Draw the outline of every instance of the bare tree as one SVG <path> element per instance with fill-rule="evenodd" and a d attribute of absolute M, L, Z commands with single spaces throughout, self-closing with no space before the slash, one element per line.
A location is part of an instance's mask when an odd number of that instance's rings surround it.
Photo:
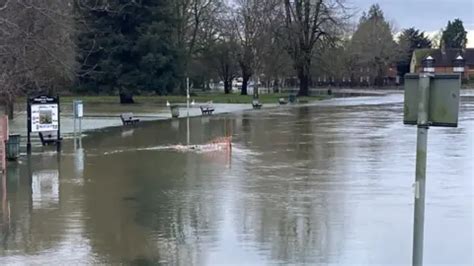
<path fill-rule="evenodd" d="M 74 57 L 73 34 L 72 1 L 63 1 L 49 0 L 39 1 L 17 0 L 5 0 L 0 2 L 0 100 L 6 108 L 8 115 L 13 118 L 14 103 L 17 96 L 40 92 L 56 93 L 63 88 L 70 85 L 74 78 Z"/>
<path fill-rule="evenodd" d="M 241 95 L 247 95 L 247 89 L 248 83 L 251 77 L 262 70 L 262 59 L 271 40 L 267 33 L 271 28 L 278 5 L 278 2 L 274 0 L 239 0 L 235 2 L 233 17 L 234 32 L 240 45 L 239 54 L 239 63 L 241 70 L 241 74 L 243 81 L 241 91 Z"/>
<path fill-rule="evenodd" d="M 342 27 L 344 22 L 348 17 L 346 14 L 346 8 L 343 4 L 343 0 L 283 0 L 284 16 L 284 33 L 286 41 L 286 48 L 293 60 L 294 66 L 300 82 L 299 95 L 309 95 L 310 73 L 313 52 L 316 46 L 323 47 L 322 42 L 332 39 L 337 33 L 337 29 Z"/>
<path fill-rule="evenodd" d="M 227 94 L 231 92 L 233 80 L 237 77 L 239 68 L 238 61 L 238 54 L 239 44 L 232 30 L 232 21 L 224 14 L 217 22 L 220 30 L 216 34 L 217 38 L 209 44 L 205 57 L 210 69 L 213 69 L 216 74 L 224 82 L 224 92 Z"/>
<path fill-rule="evenodd" d="M 224 84 L 224 92 L 227 94 L 231 92 L 233 79 L 234 80 L 238 73 L 238 66 L 235 60 L 237 56 L 235 52 L 237 47 L 235 40 L 229 39 L 222 39 L 218 40 L 214 46 L 214 52 L 211 61 L 217 74 L 222 80 Z"/>
<path fill-rule="evenodd" d="M 190 68 L 190 64 L 193 60 L 202 56 L 202 51 L 209 45 L 209 41 L 215 38 L 216 24 L 217 26 L 216 19 L 221 12 L 222 6 L 222 0 L 173 0 L 174 13 L 176 16 L 176 41 L 183 55 L 183 60 L 182 65 L 185 75 L 189 75 L 192 70 Z"/>

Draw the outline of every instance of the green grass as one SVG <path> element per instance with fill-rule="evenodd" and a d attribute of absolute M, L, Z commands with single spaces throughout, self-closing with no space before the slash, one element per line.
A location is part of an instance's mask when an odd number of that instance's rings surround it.
<path fill-rule="evenodd" d="M 220 103 L 249 104 L 252 102 L 253 97 L 249 95 L 249 96 L 237 94 L 211 93 L 199 93 L 194 96 L 191 96 L 191 100 L 194 100 L 199 103 L 204 102 L 213 101 L 213 103 Z M 167 100 L 171 103 L 182 103 L 186 102 L 186 96 L 177 96 L 173 95 L 171 96 L 134 96 L 135 103 L 145 104 L 143 103 L 156 104 L 165 104 Z M 60 98 L 62 103 L 70 103 L 74 100 L 78 100 L 79 99 L 88 104 L 95 103 L 118 103 L 120 97 L 116 96 L 64 96 Z M 261 103 L 278 103 L 278 98 L 288 98 L 288 94 L 280 94 L 261 94 L 259 98 Z M 300 97 L 298 98 L 300 102 L 308 102 L 320 100 L 326 98 L 323 96 L 313 96 L 309 97 Z"/>

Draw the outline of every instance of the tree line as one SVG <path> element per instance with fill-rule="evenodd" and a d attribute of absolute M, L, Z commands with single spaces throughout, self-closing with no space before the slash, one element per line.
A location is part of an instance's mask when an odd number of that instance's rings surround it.
<path fill-rule="evenodd" d="M 275 88 L 281 87 L 290 77 L 297 81 L 300 95 L 308 95 L 310 86 L 323 77 L 354 80 L 359 72 L 364 72 L 365 80 L 371 85 L 383 85 L 387 69 L 394 66 L 400 74 L 408 72 L 412 51 L 417 48 L 429 48 L 437 45 L 420 30 L 414 28 L 404 29 L 396 38 L 393 26 L 385 17 L 377 3 L 361 16 L 358 23 L 351 23 L 355 17 L 350 6 L 342 0 L 115 0 L 0 0 L 0 81 L 2 88 L 0 95 L 9 110 L 16 96 L 40 92 L 55 93 L 62 91 L 73 93 L 120 94 L 123 102 L 134 101 L 130 96 L 137 93 L 166 94 L 184 93 L 185 77 L 190 77 L 195 87 L 209 88 L 211 82 L 222 81 L 226 94 L 231 91 L 233 79 L 242 78 L 241 93 L 246 94 L 250 82 L 266 84 Z M 467 40 L 462 21 L 456 19 L 442 32 L 439 43 L 449 48 L 465 47 Z"/>

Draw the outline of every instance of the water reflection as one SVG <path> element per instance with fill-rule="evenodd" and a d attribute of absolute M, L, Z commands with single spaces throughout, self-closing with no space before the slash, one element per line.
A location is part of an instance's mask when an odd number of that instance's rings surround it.
<path fill-rule="evenodd" d="M 65 141 L 61 154 L 34 154 L 9 170 L 7 178 L 2 178 L 2 214 L 0 263 L 87 264 L 169 264 L 191 265 L 240 263 L 245 264 L 410 264 L 413 196 L 415 129 L 401 125 L 402 104 L 391 97 L 385 104 L 384 98 L 372 100 L 376 105 L 346 104 L 339 103 L 293 108 L 287 107 L 210 117 L 189 119 L 190 139 L 191 144 L 203 144 L 217 137 L 233 135 L 233 150 L 208 153 L 186 152 L 162 148 L 187 142 L 188 119 L 141 123 L 139 127 L 107 128 L 83 138 L 81 142 Z M 472 264 L 472 193 L 474 117 L 474 102 L 469 101 L 462 104 L 460 129 L 433 129 L 430 133 L 426 238 L 426 263 Z M 446 239 L 452 239 L 451 245 L 443 245 Z"/>
<path fill-rule="evenodd" d="M 40 209 L 59 208 L 59 172 L 56 170 L 43 170 L 33 172 L 32 177 L 32 197 L 33 209 Z"/>
<path fill-rule="evenodd" d="M 7 179 L 7 191 L 1 194 L 7 196 L 10 215 L 8 231 L 2 231 L 2 242 L 0 262 L 29 264 L 33 263 L 46 264 L 54 264 L 75 261 L 91 262 L 95 259 L 88 251 L 87 241 L 82 232 L 82 214 L 80 206 L 75 199 L 77 195 L 77 186 L 71 173 L 72 157 L 66 154 L 60 158 L 54 152 L 44 156 L 33 155 L 18 164 L 9 164 Z"/>
<path fill-rule="evenodd" d="M 2 221 L 0 226 L 1 228 L 2 235 L 4 235 L 8 234 L 9 229 L 10 225 L 10 217 L 11 213 L 10 210 L 10 206 L 7 195 L 7 177 L 6 173 L 0 173 L 1 181 L 1 207 L 2 205 L 1 210 Z"/>

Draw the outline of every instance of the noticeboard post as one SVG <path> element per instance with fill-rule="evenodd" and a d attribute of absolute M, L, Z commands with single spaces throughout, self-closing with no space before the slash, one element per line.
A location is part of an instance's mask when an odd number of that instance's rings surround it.
<path fill-rule="evenodd" d="M 428 130 L 430 126 L 443 127 L 458 127 L 458 118 L 460 97 L 461 77 L 459 74 L 440 74 L 434 73 L 433 62 L 433 58 L 429 57 L 424 60 L 426 64 L 422 73 L 418 74 L 406 74 L 405 79 L 404 120 L 404 124 L 417 125 L 416 177 L 415 186 L 414 226 L 413 237 L 413 252 L 412 265 L 423 265 L 423 260 L 424 217 L 425 199 L 426 173 L 427 147 Z"/>
<path fill-rule="evenodd" d="M 81 136 L 82 132 L 82 119 L 84 115 L 84 113 L 83 102 L 80 100 L 77 100 L 73 101 L 73 110 L 74 128 L 74 137 L 76 137 L 77 130 L 76 129 L 77 119 L 79 122 L 79 136 Z"/>
<path fill-rule="evenodd" d="M 28 130 L 27 150 L 29 154 L 31 151 L 31 133 L 35 133 L 44 134 L 49 133 L 57 138 L 53 142 L 57 145 L 59 150 L 60 142 L 60 120 L 59 97 L 53 97 L 44 95 L 40 95 L 42 96 L 28 98 L 27 107 L 27 126 Z"/>

